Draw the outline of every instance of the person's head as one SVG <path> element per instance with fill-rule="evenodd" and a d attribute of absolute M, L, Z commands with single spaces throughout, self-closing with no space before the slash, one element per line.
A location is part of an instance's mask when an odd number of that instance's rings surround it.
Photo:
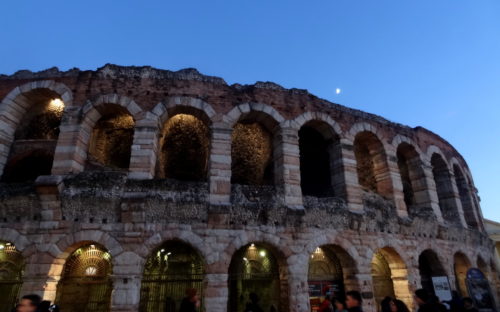
<path fill-rule="evenodd" d="M 424 289 L 418 289 L 415 291 L 415 295 L 416 301 L 418 305 L 422 305 L 428 302 L 429 300 L 429 296 L 428 292 Z"/>
<path fill-rule="evenodd" d="M 381 302 L 381 311 L 383 312 L 387 312 L 391 311 L 390 303 L 392 300 L 392 298 L 388 296 L 386 296 Z"/>
<path fill-rule="evenodd" d="M 434 295 L 430 295 L 430 297 L 429 302 L 433 304 L 437 304 L 442 302 L 441 301 L 439 297 L 433 294 Z"/>
<path fill-rule="evenodd" d="M 355 290 L 346 292 L 346 304 L 347 308 L 351 308 L 361 306 L 362 301 L 361 294 L 357 291 L 353 291 Z"/>
<path fill-rule="evenodd" d="M 253 292 L 249 294 L 249 297 L 252 303 L 257 303 L 259 300 L 259 298 L 257 294 Z"/>
<path fill-rule="evenodd" d="M 468 309 L 473 308 L 473 301 L 470 297 L 467 297 L 463 298 L 463 303 L 465 308 Z"/>
<path fill-rule="evenodd" d="M 49 312 L 49 307 L 50 309 L 51 302 L 49 301 L 44 300 L 38 305 L 37 312 Z"/>
<path fill-rule="evenodd" d="M 41 301 L 41 297 L 35 294 L 29 294 L 31 295 L 26 295 L 22 297 L 18 305 L 17 310 L 19 312 L 35 312 L 37 309 Z"/>
<path fill-rule="evenodd" d="M 409 312 L 409 310 L 404 302 L 400 300 L 396 299 L 392 299 L 389 304 L 390 304 L 390 311 L 393 312 Z"/>
<path fill-rule="evenodd" d="M 335 308 L 336 311 L 342 311 L 346 310 L 346 306 L 345 301 L 339 298 L 334 298 L 333 300 L 333 304 Z"/>
<path fill-rule="evenodd" d="M 186 289 L 186 296 L 191 299 L 196 297 L 197 293 L 197 290 L 193 288 L 190 288 Z"/>

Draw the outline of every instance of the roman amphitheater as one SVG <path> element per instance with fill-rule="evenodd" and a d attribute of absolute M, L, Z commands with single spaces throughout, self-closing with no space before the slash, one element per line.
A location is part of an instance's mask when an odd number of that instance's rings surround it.
<path fill-rule="evenodd" d="M 412 292 L 421 287 L 438 292 L 433 277 L 447 277 L 451 288 L 467 296 L 467 269 L 476 267 L 485 274 L 496 302 L 499 282 L 492 242 L 485 233 L 477 192 L 466 162 L 450 144 L 429 130 L 404 126 L 371 114 L 322 100 L 301 89 L 286 89 L 274 83 L 260 82 L 253 85 L 227 84 L 223 79 L 204 75 L 191 68 L 174 72 L 146 67 L 126 67 L 107 65 L 95 71 L 71 70 L 63 72 L 55 68 L 35 73 L 24 71 L 0 76 L 0 259 L 0 311 L 9 311 L 20 296 L 34 292 L 60 305 L 63 311 L 176 311 L 187 287 L 198 289 L 202 311 L 243 312 L 249 293 L 256 292 L 265 311 L 313 312 L 324 290 L 338 296 L 351 289 L 361 291 L 365 311 L 377 311 L 378 302 L 386 296 L 395 296 L 415 308 Z"/>

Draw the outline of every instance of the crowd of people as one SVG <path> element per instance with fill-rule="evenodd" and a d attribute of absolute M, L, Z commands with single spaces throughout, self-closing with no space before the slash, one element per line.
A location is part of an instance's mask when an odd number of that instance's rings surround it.
<path fill-rule="evenodd" d="M 441 302 L 437 296 L 423 289 L 418 289 L 415 293 L 415 301 L 418 307 L 416 312 L 479 312 L 474 306 L 473 300 L 470 297 L 462 298 L 454 291 L 450 301 Z M 317 312 L 363 312 L 362 307 L 362 297 L 359 291 L 347 291 L 345 297 L 345 301 L 341 298 L 333 297 L 326 295 Z M 33 294 L 23 296 L 12 312 L 59 312 L 59 307 L 47 301 L 42 301 L 40 296 Z M 179 312 L 195 312 L 199 310 L 200 303 L 195 289 L 188 289 L 186 292 L 186 297 L 182 300 Z M 409 312 L 410 310 L 403 301 L 390 297 L 386 297 L 381 302 L 379 311 L 384 312 Z M 244 312 L 265 312 L 259 305 L 259 297 L 254 292 L 249 295 L 250 300 L 247 304 Z M 271 307 L 271 312 L 277 312 L 276 307 Z"/>
<path fill-rule="evenodd" d="M 452 292 L 452 300 L 442 302 L 437 296 L 423 289 L 418 289 L 415 293 L 415 301 L 417 305 L 416 312 L 478 312 L 478 309 L 475 309 L 473 300 L 469 297 L 461 298 L 456 291 Z M 357 291 L 350 291 L 346 293 L 345 300 L 339 298 L 326 295 L 317 312 L 362 312 L 362 295 Z M 378 310 L 381 312 L 409 312 L 410 310 L 402 300 L 390 297 L 386 297 L 382 300 Z"/>

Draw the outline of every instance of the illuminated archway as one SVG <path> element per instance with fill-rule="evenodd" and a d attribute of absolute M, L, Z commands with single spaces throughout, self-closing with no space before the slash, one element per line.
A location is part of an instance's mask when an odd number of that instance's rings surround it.
<path fill-rule="evenodd" d="M 371 266 L 371 271 L 373 284 L 374 296 L 377 303 L 377 307 L 379 307 L 382 300 L 387 296 L 399 299 L 405 302 L 409 308 L 413 306 L 413 298 L 409 288 L 408 273 L 406 265 L 400 255 L 391 247 L 386 247 L 378 250 L 373 256 Z"/>
<path fill-rule="evenodd" d="M 308 277 L 310 304 L 312 308 L 318 307 L 320 303 L 320 297 L 326 294 L 340 298 L 344 298 L 344 293 L 347 288 L 349 291 L 356 282 L 354 276 L 356 273 L 355 261 L 344 249 L 336 245 L 324 245 L 316 248 L 310 256 L 309 260 Z"/>
<path fill-rule="evenodd" d="M 437 255 L 434 251 L 430 249 L 425 249 L 420 255 L 418 260 L 419 262 L 419 270 L 421 281 L 422 288 L 426 289 L 430 293 L 434 294 L 434 288 L 432 280 L 432 277 L 443 276 L 447 276 L 446 272 L 443 267 Z"/>
<path fill-rule="evenodd" d="M 228 311 L 237 312 L 243 312 L 247 303 L 249 302 L 249 294 L 254 293 L 259 297 L 259 305 L 264 311 L 268 311 L 273 307 L 278 311 L 287 311 L 288 307 L 287 286 L 287 275 L 285 269 L 279 264 L 279 260 L 276 256 L 276 252 L 266 244 L 252 243 L 241 248 L 233 255 L 229 270 L 229 294 Z"/>
<path fill-rule="evenodd" d="M 21 253 L 15 248 L 14 244 L 8 242 L 0 241 L 0 292 L 1 296 L 0 305 L 0 312 L 10 312 L 16 303 L 22 283 L 22 279 L 24 267 L 24 259 Z"/>
<path fill-rule="evenodd" d="M 62 273 L 62 277 L 57 287 L 56 302 L 60 307 L 62 311 L 86 312 L 91 311 L 105 312 L 110 310 L 112 285 L 110 277 L 112 273 L 111 257 L 104 247 L 92 243 L 88 243 L 75 250 L 67 259 Z"/>
<path fill-rule="evenodd" d="M 204 263 L 198 252 L 193 248 L 187 244 L 179 241 L 167 241 L 153 251 L 146 261 L 141 287 L 140 300 L 140 306 L 139 310 L 142 312 L 174 312 L 178 311 L 182 300 L 186 295 L 186 289 L 195 289 L 201 302 L 200 310 L 203 311 L 203 297 Z"/>
<path fill-rule="evenodd" d="M 18 96 L 24 103 L 22 106 L 23 113 L 16 112 L 18 118 L 15 130 L 12 136 L 12 143 L 3 173 L 2 180 L 6 182 L 32 182 L 40 175 L 50 174 L 59 132 L 59 128 L 61 121 L 65 104 L 58 93 L 48 88 L 37 88 L 21 94 Z"/>
<path fill-rule="evenodd" d="M 374 133 L 367 131 L 363 131 L 355 135 L 354 146 L 354 152 L 356 160 L 358 179 L 359 184 L 365 189 L 379 194 L 388 198 L 393 196 L 392 182 L 388 177 L 389 170 L 386 157 L 386 153 L 383 145 L 379 138 Z"/>
<path fill-rule="evenodd" d="M 92 135 L 89 146 L 89 162 L 96 162 L 100 165 L 112 168 L 117 168 L 126 169 L 129 167 L 132 143 L 133 139 L 135 122 L 131 114 L 122 106 L 115 104 L 102 104 L 97 108 L 100 114 L 100 118 L 95 124 L 92 130 Z"/>
<path fill-rule="evenodd" d="M 161 151 L 159 159 L 159 164 L 157 172 L 157 176 L 161 178 L 170 178 L 188 181 L 206 181 L 207 177 L 209 149 L 210 145 L 210 133 L 206 119 L 200 112 L 196 115 L 185 113 L 179 113 L 167 120 L 164 126 L 160 143 Z"/>
<path fill-rule="evenodd" d="M 234 124 L 232 135 L 231 152 L 231 183 L 235 184 L 250 185 L 271 185 L 275 184 L 275 168 L 274 155 L 277 145 L 277 141 L 275 137 L 275 131 L 278 125 L 276 121 L 270 116 L 262 112 L 251 112 L 240 117 L 237 123 Z"/>
<path fill-rule="evenodd" d="M 466 284 L 467 271 L 471 268 L 471 264 L 469 260 L 466 255 L 460 252 L 456 252 L 454 256 L 454 269 L 456 284 L 457 289 L 464 298 L 469 296 Z"/>

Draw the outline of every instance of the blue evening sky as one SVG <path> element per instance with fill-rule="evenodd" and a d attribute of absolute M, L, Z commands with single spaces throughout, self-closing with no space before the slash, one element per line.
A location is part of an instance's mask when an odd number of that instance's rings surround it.
<path fill-rule="evenodd" d="M 23 1 L 1 1 L 0 6 L 0 73 L 10 74 L 20 69 L 41 70 L 54 66 L 64 70 L 74 67 L 93 70 L 109 62 L 122 65 L 149 65 L 160 68 L 175 70 L 193 66 L 204 74 L 220 76 L 230 83 L 253 83 L 257 81 L 273 81 L 284 86 L 307 89 L 314 94 L 334 102 L 380 115 L 393 121 L 412 126 L 420 125 L 437 133 L 454 145 L 468 163 L 480 193 L 483 215 L 500 222 L 500 1 L 494 0 L 253 0 L 111 1 L 76 1 L 27 0 Z M 335 88 L 341 88 L 342 92 L 336 96 Z"/>

